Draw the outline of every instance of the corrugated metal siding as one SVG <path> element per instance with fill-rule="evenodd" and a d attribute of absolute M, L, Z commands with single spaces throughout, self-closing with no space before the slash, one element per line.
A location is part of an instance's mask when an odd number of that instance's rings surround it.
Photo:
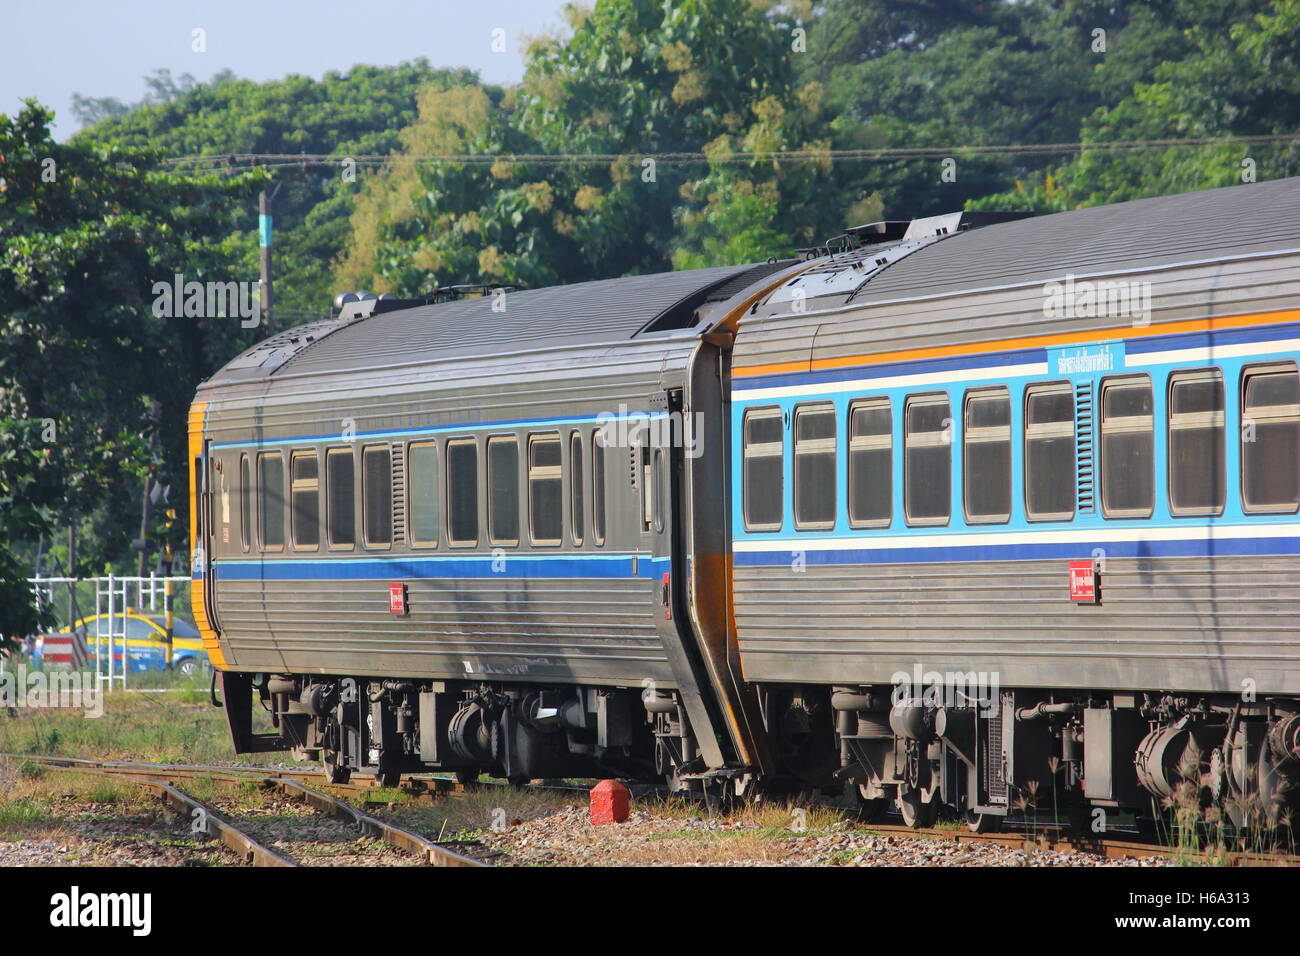
<path fill-rule="evenodd" d="M 651 582 L 634 579 L 603 581 L 594 587 L 583 581 L 521 579 L 460 581 L 427 579 L 408 581 L 409 616 L 398 618 L 388 612 L 384 581 L 270 582 L 230 581 L 219 586 L 225 632 L 221 641 L 239 668 L 367 675 L 394 675 L 475 680 L 501 676 L 534 681 L 580 682 L 617 681 L 636 683 L 646 678 L 673 684 L 647 597 Z M 629 607 L 645 607 L 643 614 L 629 614 Z"/>
<path fill-rule="evenodd" d="M 794 577 L 786 567 L 735 567 L 735 612 L 745 676 L 753 681 L 888 682 L 894 672 L 916 666 L 997 672 L 1004 686 L 1212 690 L 1237 693 L 1250 678 L 1262 693 L 1300 693 L 1300 559 L 1293 557 L 1109 560 L 1103 587 L 1105 604 L 1078 608 L 1068 602 L 1062 561 L 815 566 Z M 1151 324 L 1295 309 L 1300 305 L 1300 179 L 1160 199 L 989 227 L 940 241 L 891 266 L 868 284 L 851 306 L 811 302 L 808 313 L 748 316 L 740 325 L 734 364 L 737 367 L 790 363 L 803 368 L 824 360 L 1116 328 L 1116 338 L 1131 330 L 1125 318 L 1049 318 L 1044 311 L 1043 281 L 1108 270 L 1125 279 L 1125 270 L 1224 256 L 1224 261 L 1127 274 L 1151 285 Z M 1019 287 L 965 294 L 959 290 Z"/>
<path fill-rule="evenodd" d="M 393 580 L 407 580 L 410 614 L 399 618 L 388 611 L 386 580 L 220 580 L 215 590 L 227 660 L 236 668 L 308 672 L 405 675 L 453 679 L 482 679 L 507 675 L 526 681 L 639 684 L 647 678 L 669 688 L 675 681 L 656 628 L 656 582 L 648 576 L 587 579 L 539 578 L 405 578 L 395 571 Z M 339 434 L 348 418 L 363 445 L 365 432 L 456 423 L 533 420 L 646 409 L 650 395 L 667 384 L 681 385 L 687 359 L 697 345 L 692 331 L 612 344 L 595 344 L 503 361 L 497 358 L 455 359 L 363 375 L 343 371 L 277 376 L 268 380 L 208 388 L 209 411 L 206 435 L 216 443 Z M 621 448 L 609 450 L 609 522 L 606 546 L 598 549 L 589 533 L 577 552 L 623 554 L 649 546 L 640 537 L 638 500 L 626 479 Z M 416 549 L 397 537 L 385 556 L 450 555 L 448 548 Z M 234 533 L 229 544 L 216 543 L 215 560 L 244 557 Z M 311 558 L 348 560 L 374 553 L 358 550 L 310 554 Z M 507 559 L 555 551 L 529 547 L 525 538 L 518 548 L 506 548 Z M 236 474 L 238 450 L 219 450 L 229 474 Z M 458 555 L 489 553 L 487 545 Z"/>
<path fill-rule="evenodd" d="M 1071 606 L 1062 561 L 1036 561 L 854 566 L 809 565 L 796 576 L 789 567 L 736 567 L 736 615 L 744 673 L 748 680 L 889 684 L 894 673 L 913 669 L 994 672 L 1003 686 L 1085 687 L 1239 692 L 1249 678 L 1261 693 L 1300 693 L 1300 558 L 1279 556 L 1246 558 L 1109 559 L 1103 581 L 1104 603 L 1097 606 Z"/>

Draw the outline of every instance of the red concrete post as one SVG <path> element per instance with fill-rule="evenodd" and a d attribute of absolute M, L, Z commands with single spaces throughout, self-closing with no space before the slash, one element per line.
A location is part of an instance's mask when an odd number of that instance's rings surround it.
<path fill-rule="evenodd" d="M 629 817 L 629 791 L 625 786 L 615 780 L 603 780 L 590 791 L 590 820 L 593 825 L 600 825 L 626 822 Z"/>

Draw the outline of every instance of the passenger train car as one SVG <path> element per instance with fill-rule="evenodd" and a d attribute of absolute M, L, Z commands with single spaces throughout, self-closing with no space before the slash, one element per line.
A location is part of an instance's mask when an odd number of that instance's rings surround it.
<path fill-rule="evenodd" d="M 871 812 L 895 805 L 910 824 L 925 825 L 945 806 L 981 830 L 1046 796 L 1094 830 L 1120 810 L 1148 818 L 1171 798 L 1224 809 L 1236 822 L 1289 820 L 1300 768 L 1300 384 L 1300 180 L 1290 179 L 1036 217 L 970 213 L 864 226 L 795 259 L 427 303 L 346 296 L 335 318 L 282 333 L 240 356 L 200 388 L 190 415 L 196 607 L 238 752 L 292 748 L 323 761 L 337 780 L 362 770 L 386 779 L 430 767 L 518 780 L 564 774 L 655 778 L 717 798 L 794 788 L 854 786 Z M 274 732 L 253 732 L 253 696 L 272 713 Z"/>

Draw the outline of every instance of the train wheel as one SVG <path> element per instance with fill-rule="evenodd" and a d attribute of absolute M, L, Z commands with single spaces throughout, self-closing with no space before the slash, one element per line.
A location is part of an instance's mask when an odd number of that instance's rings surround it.
<path fill-rule="evenodd" d="M 376 771 L 375 778 L 378 785 L 382 787 L 391 788 L 395 788 L 400 785 L 401 775 L 400 771 L 392 769 L 381 769 Z"/>
<path fill-rule="evenodd" d="M 1002 820 L 998 815 L 979 813 L 967 810 L 964 815 L 967 828 L 974 833 L 990 833 L 997 832 L 1000 828 Z"/>
<path fill-rule="evenodd" d="M 467 788 L 473 786 L 478 782 L 479 772 L 477 768 L 469 770 L 457 770 L 455 773 L 455 778 L 459 784 Z"/>
<path fill-rule="evenodd" d="M 885 814 L 888 809 L 890 802 L 887 798 L 881 797 L 866 798 L 862 796 L 859 787 L 858 800 L 858 819 L 863 822 L 871 822 L 879 820 Z"/>
<path fill-rule="evenodd" d="M 901 792 L 897 800 L 897 805 L 906 826 L 916 829 L 931 827 L 937 818 L 937 801 L 926 802 L 922 800 L 920 791 L 914 789 Z"/>
<path fill-rule="evenodd" d="M 1270 835 L 1280 826 L 1289 815 L 1287 786 L 1284 778 L 1279 775 L 1273 755 L 1266 738 L 1259 747 L 1256 764 L 1256 795 L 1262 826 Z"/>
<path fill-rule="evenodd" d="M 349 782 L 352 769 L 339 763 L 339 754 L 335 751 L 325 750 L 323 754 L 322 764 L 326 779 L 329 783 L 342 785 Z"/>

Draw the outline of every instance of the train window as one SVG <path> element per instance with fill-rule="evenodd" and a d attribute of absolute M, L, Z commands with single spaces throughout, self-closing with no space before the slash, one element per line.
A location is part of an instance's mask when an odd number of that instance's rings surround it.
<path fill-rule="evenodd" d="M 904 463 L 904 502 L 908 525 L 941 525 L 949 522 L 951 507 L 951 439 L 952 423 L 950 402 L 946 394 L 907 396 L 905 404 Z"/>
<path fill-rule="evenodd" d="M 743 490 L 745 527 L 749 530 L 779 530 L 783 523 L 783 477 L 784 431 L 783 414 L 779 407 L 750 410 L 744 417 L 743 477 Z"/>
<path fill-rule="evenodd" d="M 259 483 L 259 520 L 262 550 L 282 550 L 284 546 L 285 503 L 284 496 L 284 465 L 282 455 L 278 452 L 258 454 Z"/>
<path fill-rule="evenodd" d="M 1224 433 L 1225 429 L 1224 389 L 1222 373 L 1215 368 L 1190 372 L 1171 373 L 1169 380 L 1168 449 L 1169 497 L 1171 513 L 1178 516 L 1221 514 L 1225 503 Z"/>
<path fill-rule="evenodd" d="M 1068 382 L 1029 386 L 1026 391 L 1025 432 L 1024 452 L 1026 516 L 1031 520 L 1069 520 L 1073 518 L 1076 506 L 1076 488 L 1075 413 L 1073 387 Z"/>
<path fill-rule="evenodd" d="M 389 547 L 392 540 L 392 493 L 391 450 L 387 445 L 362 448 L 363 540 L 368 547 Z"/>
<path fill-rule="evenodd" d="M 850 525 L 854 527 L 874 527 L 889 526 L 892 516 L 892 409 L 888 398 L 874 398 L 851 404 L 849 415 L 848 479 L 848 513 Z"/>
<path fill-rule="evenodd" d="M 1248 513 L 1294 513 L 1300 505 L 1300 372 L 1293 365 L 1246 369 L 1242 384 L 1241 488 L 1243 508 Z"/>
<path fill-rule="evenodd" d="M 407 489 L 411 544 L 418 547 L 437 547 L 439 537 L 438 455 L 436 442 L 410 443 L 407 453 L 408 485 Z"/>
<path fill-rule="evenodd" d="M 582 545 L 584 534 L 583 442 L 581 434 L 574 430 L 570 436 L 570 529 L 572 541 L 576 545 Z"/>
<path fill-rule="evenodd" d="M 651 531 L 653 519 L 652 490 L 653 485 L 651 452 L 648 444 L 634 445 L 631 450 L 634 461 L 639 463 L 639 482 L 641 505 L 641 533 L 647 533 Z M 648 442 L 648 438 L 641 439 Z"/>
<path fill-rule="evenodd" d="M 529 463 L 528 474 L 530 536 L 533 544 L 556 545 L 561 544 L 562 526 L 562 476 L 560 439 L 558 435 L 530 435 L 528 446 Z"/>
<path fill-rule="evenodd" d="M 239 495 L 241 548 L 245 553 L 249 550 L 251 538 L 250 515 L 250 468 L 248 455 L 243 453 L 240 457 L 239 472 Z"/>
<path fill-rule="evenodd" d="M 519 460 L 518 441 L 515 436 L 494 436 L 488 439 L 487 449 L 488 511 L 488 535 L 490 543 L 500 545 L 517 545 L 519 541 Z"/>
<path fill-rule="evenodd" d="M 351 448 L 334 448 L 326 451 L 326 518 L 328 546 L 333 549 L 351 549 L 355 544 L 355 454 Z"/>
<path fill-rule="evenodd" d="M 655 449 L 651 479 L 652 509 L 654 529 L 656 533 L 663 533 L 665 526 L 665 517 L 664 504 L 666 496 L 664 492 L 664 483 L 666 479 L 666 472 L 663 449 Z"/>
<path fill-rule="evenodd" d="M 963 433 L 964 451 L 964 497 L 967 519 L 972 523 L 1003 523 L 1010 519 L 1012 490 L 1011 411 L 1010 395 L 1006 387 L 967 392 Z"/>
<path fill-rule="evenodd" d="M 1101 501 L 1103 513 L 1108 517 L 1146 517 L 1152 514 L 1154 499 L 1154 421 L 1152 386 L 1147 376 L 1106 380 L 1101 383 L 1100 450 Z"/>
<path fill-rule="evenodd" d="M 448 440 L 446 447 L 448 519 L 448 537 L 451 544 L 457 546 L 473 546 L 478 544 L 478 457 L 476 440 L 471 438 Z"/>
<path fill-rule="evenodd" d="M 603 443 L 602 432 L 598 429 L 593 433 L 592 452 L 593 541 L 598 546 L 603 546 L 606 538 L 606 473 L 605 450 Z"/>
<path fill-rule="evenodd" d="M 800 405 L 794 411 L 794 516 L 796 529 L 829 529 L 834 527 L 836 511 L 836 414 L 832 404 Z"/>
<path fill-rule="evenodd" d="M 292 537 L 294 548 L 300 550 L 315 550 L 319 547 L 320 531 L 319 512 L 320 508 L 319 461 L 315 451 L 292 453 L 290 461 L 291 474 L 290 489 L 290 505 Z"/>

